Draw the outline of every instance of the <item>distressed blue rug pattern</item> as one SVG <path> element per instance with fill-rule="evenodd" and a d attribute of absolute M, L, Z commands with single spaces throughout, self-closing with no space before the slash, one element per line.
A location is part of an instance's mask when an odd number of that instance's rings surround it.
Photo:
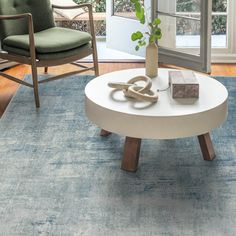
<path fill-rule="evenodd" d="M 144 140 L 142 144 L 139 169 L 136 174 L 124 172 L 120 168 L 124 138 L 114 134 L 106 138 L 99 137 L 99 129 L 88 121 L 84 112 L 84 87 L 91 77 L 87 76 L 74 76 L 63 80 L 40 85 L 41 106 L 40 110 L 35 109 L 32 90 L 28 88 L 21 86 L 0 122 L 0 235 L 58 235 L 109 236 L 194 235 L 199 236 L 204 235 L 236 235 L 236 78 L 218 78 L 229 89 L 229 114 L 228 121 L 220 128 L 212 132 L 212 136 L 217 157 L 213 162 L 203 161 L 198 143 L 197 138 L 192 138 L 173 140 Z"/>

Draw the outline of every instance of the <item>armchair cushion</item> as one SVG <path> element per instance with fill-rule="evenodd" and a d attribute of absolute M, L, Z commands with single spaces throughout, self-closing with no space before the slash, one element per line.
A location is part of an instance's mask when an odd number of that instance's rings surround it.
<path fill-rule="evenodd" d="M 35 42 L 36 54 L 44 54 L 61 52 L 73 49 L 89 43 L 91 40 L 91 35 L 85 32 L 69 29 L 58 27 L 54 27 L 36 33 L 34 34 Z M 7 47 L 15 48 L 27 51 L 29 51 L 29 37 L 28 33 L 23 35 L 13 35 L 6 37 L 3 41 L 3 49 L 7 51 Z"/>
<path fill-rule="evenodd" d="M 92 52 L 92 48 L 90 42 L 79 47 L 72 49 L 64 51 L 53 53 L 38 53 L 36 54 L 36 58 L 39 60 L 56 60 L 63 59 L 74 56 L 78 56 L 78 58 L 85 57 L 91 54 Z M 13 55 L 18 55 L 23 56 L 30 57 L 30 55 L 29 51 L 26 50 L 13 47 L 4 46 L 4 50 Z"/>

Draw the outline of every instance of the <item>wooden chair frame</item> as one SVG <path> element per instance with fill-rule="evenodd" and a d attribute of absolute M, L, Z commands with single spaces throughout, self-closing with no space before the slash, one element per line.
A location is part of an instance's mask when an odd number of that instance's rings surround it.
<path fill-rule="evenodd" d="M 17 78 L 6 74 L 0 71 L 0 75 L 8 79 L 23 85 L 33 88 L 34 90 L 35 103 L 36 107 L 40 107 L 39 95 L 38 90 L 38 84 L 55 80 L 68 76 L 75 74 L 81 73 L 90 70 L 95 70 L 95 76 L 99 76 L 98 60 L 97 55 L 96 38 L 93 19 L 92 6 L 91 4 L 85 3 L 86 4 L 81 4 L 74 6 L 64 6 L 52 5 L 52 9 L 67 9 L 88 8 L 89 17 L 90 31 L 92 37 L 92 41 L 91 50 L 86 50 L 86 52 L 81 53 L 78 55 L 65 58 L 61 59 L 49 60 L 38 60 L 36 57 L 36 53 L 34 35 L 33 16 L 29 13 L 14 15 L 0 15 L 0 20 L 16 20 L 24 18 L 28 19 L 29 44 L 30 48 L 30 57 L 22 56 L 18 55 L 14 55 L 4 51 L 0 51 L 0 58 L 6 60 L 18 62 L 18 63 L 31 65 L 32 74 L 32 78 L 33 84 L 21 80 Z M 44 67 L 47 74 L 48 67 L 61 65 L 69 63 L 79 66 L 82 69 L 70 72 L 55 76 L 42 80 L 38 81 L 37 67 Z M 87 67 L 79 64 L 74 61 L 76 61 L 87 56 L 93 54 L 93 67 Z"/>

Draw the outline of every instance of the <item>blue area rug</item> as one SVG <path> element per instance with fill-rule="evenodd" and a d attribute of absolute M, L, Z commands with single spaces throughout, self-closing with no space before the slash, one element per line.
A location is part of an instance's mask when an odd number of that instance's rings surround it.
<path fill-rule="evenodd" d="M 75 76 L 70 78 L 45 84 L 40 86 L 41 107 L 37 112 L 34 105 L 33 94 L 31 89 L 21 86 L 0 122 L 0 235 L 59 235 L 108 236 L 191 235 L 215 235 L 236 235 L 236 78 L 218 78 L 229 89 L 229 115 L 227 123 L 212 133 L 217 158 L 212 162 L 203 161 L 197 138 L 192 138 L 173 140 L 143 140 L 138 173 L 127 173 L 120 169 L 124 138 L 114 134 L 106 138 L 99 137 L 99 129 L 88 121 L 84 112 L 84 87 L 91 77 L 87 76 Z"/>

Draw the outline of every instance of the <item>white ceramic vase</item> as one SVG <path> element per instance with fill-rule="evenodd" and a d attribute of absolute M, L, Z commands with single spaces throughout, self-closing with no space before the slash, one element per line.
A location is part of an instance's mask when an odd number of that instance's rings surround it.
<path fill-rule="evenodd" d="M 158 74 L 158 45 L 157 47 L 156 43 L 149 43 L 146 48 L 146 61 L 145 65 L 146 71 L 146 75 L 151 78 L 156 77 Z"/>

